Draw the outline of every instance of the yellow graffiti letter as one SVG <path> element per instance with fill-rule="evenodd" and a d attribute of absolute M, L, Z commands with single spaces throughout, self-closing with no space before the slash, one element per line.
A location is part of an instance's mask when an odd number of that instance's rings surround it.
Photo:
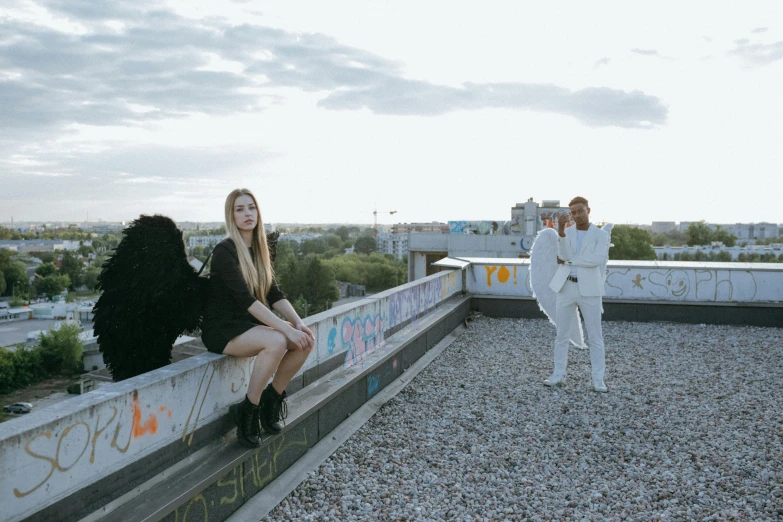
<path fill-rule="evenodd" d="M 95 457 L 95 449 L 97 441 L 99 437 L 103 432 L 114 420 L 117 415 L 118 411 L 116 407 L 112 406 L 111 407 L 113 410 L 113 414 L 109 420 L 104 427 L 99 429 L 100 414 L 97 415 L 95 428 L 94 433 L 92 440 L 92 449 L 90 459 L 90 463 L 94 463 Z"/>
<path fill-rule="evenodd" d="M 45 437 L 50 440 L 52 436 L 52 431 L 48 431 L 38 435 L 29 440 L 25 446 L 25 452 L 32 457 L 48 461 L 51 467 L 49 472 L 45 478 L 37 485 L 27 492 L 21 492 L 16 488 L 13 489 L 14 494 L 17 498 L 21 498 L 33 492 L 48 481 L 57 467 L 57 463 L 56 460 L 33 452 L 30 448 L 31 443 L 40 437 Z"/>
<path fill-rule="evenodd" d="M 66 428 L 62 433 L 59 438 L 56 453 L 56 457 L 57 467 L 59 471 L 65 472 L 77 463 L 90 445 L 90 427 L 84 422 L 78 422 Z M 81 452 L 70 465 L 71 466 L 63 467 L 60 463 L 60 452 L 63 441 L 72 430 L 81 425 L 87 430 L 87 435 L 84 441 L 84 446 Z"/>
<path fill-rule="evenodd" d="M 492 286 L 491 279 L 491 275 L 497 270 L 497 266 L 485 266 L 485 268 L 487 272 L 487 286 L 491 287 Z"/>

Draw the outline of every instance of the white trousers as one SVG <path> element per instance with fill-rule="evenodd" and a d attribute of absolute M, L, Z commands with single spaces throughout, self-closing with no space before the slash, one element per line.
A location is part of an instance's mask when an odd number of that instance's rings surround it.
<path fill-rule="evenodd" d="M 577 306 L 581 312 L 583 319 L 589 347 L 593 382 L 603 381 L 605 370 L 605 352 L 601 324 L 602 300 L 600 296 L 592 297 L 583 297 L 579 291 L 578 284 L 567 280 L 557 295 L 556 302 L 557 334 L 554 347 L 554 375 L 559 376 L 565 376 L 567 371 L 568 353 L 570 342 L 568 334 L 571 330 L 572 324 L 577 318 L 576 312 Z"/>

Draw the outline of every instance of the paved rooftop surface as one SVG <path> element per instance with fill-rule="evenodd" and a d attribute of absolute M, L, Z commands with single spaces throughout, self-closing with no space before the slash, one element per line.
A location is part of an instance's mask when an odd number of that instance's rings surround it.
<path fill-rule="evenodd" d="M 588 352 L 572 349 L 568 379 L 564 387 L 548 388 L 541 384 L 551 371 L 554 327 L 544 320 L 480 318 L 458 339 L 262 520 L 782 520 L 783 510 L 783 329 L 650 323 L 604 322 L 609 394 L 597 394 L 591 390 Z"/>
<path fill-rule="evenodd" d="M 29 319 L 25 320 L 13 321 L 0 323 L 0 347 L 6 347 L 27 342 L 27 336 L 29 332 L 40 330 L 49 330 L 56 322 L 62 322 L 62 320 L 46 319 Z"/>

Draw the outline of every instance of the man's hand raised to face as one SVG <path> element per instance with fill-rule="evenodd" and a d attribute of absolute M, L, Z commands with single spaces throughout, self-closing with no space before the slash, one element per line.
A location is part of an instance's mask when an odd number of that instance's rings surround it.
<path fill-rule="evenodd" d="M 565 230 L 566 226 L 570 219 L 570 215 L 567 213 L 562 213 L 558 215 L 558 232 L 561 237 L 565 237 Z"/>

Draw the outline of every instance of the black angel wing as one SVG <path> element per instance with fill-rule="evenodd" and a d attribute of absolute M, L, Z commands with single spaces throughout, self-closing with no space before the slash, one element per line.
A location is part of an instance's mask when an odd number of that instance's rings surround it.
<path fill-rule="evenodd" d="M 116 382 L 162 367 L 170 363 L 173 343 L 183 332 L 198 329 L 205 296 L 203 280 L 188 262 L 182 233 L 170 218 L 159 215 L 150 216 L 142 215 L 123 231 L 123 238 L 100 274 L 98 286 L 102 293 L 94 309 L 94 331 L 105 362 Z"/>
<path fill-rule="evenodd" d="M 277 245 L 279 238 L 279 232 L 275 231 L 266 234 L 267 242 L 270 254 L 270 263 L 274 264 L 276 257 L 276 253 Z"/>

